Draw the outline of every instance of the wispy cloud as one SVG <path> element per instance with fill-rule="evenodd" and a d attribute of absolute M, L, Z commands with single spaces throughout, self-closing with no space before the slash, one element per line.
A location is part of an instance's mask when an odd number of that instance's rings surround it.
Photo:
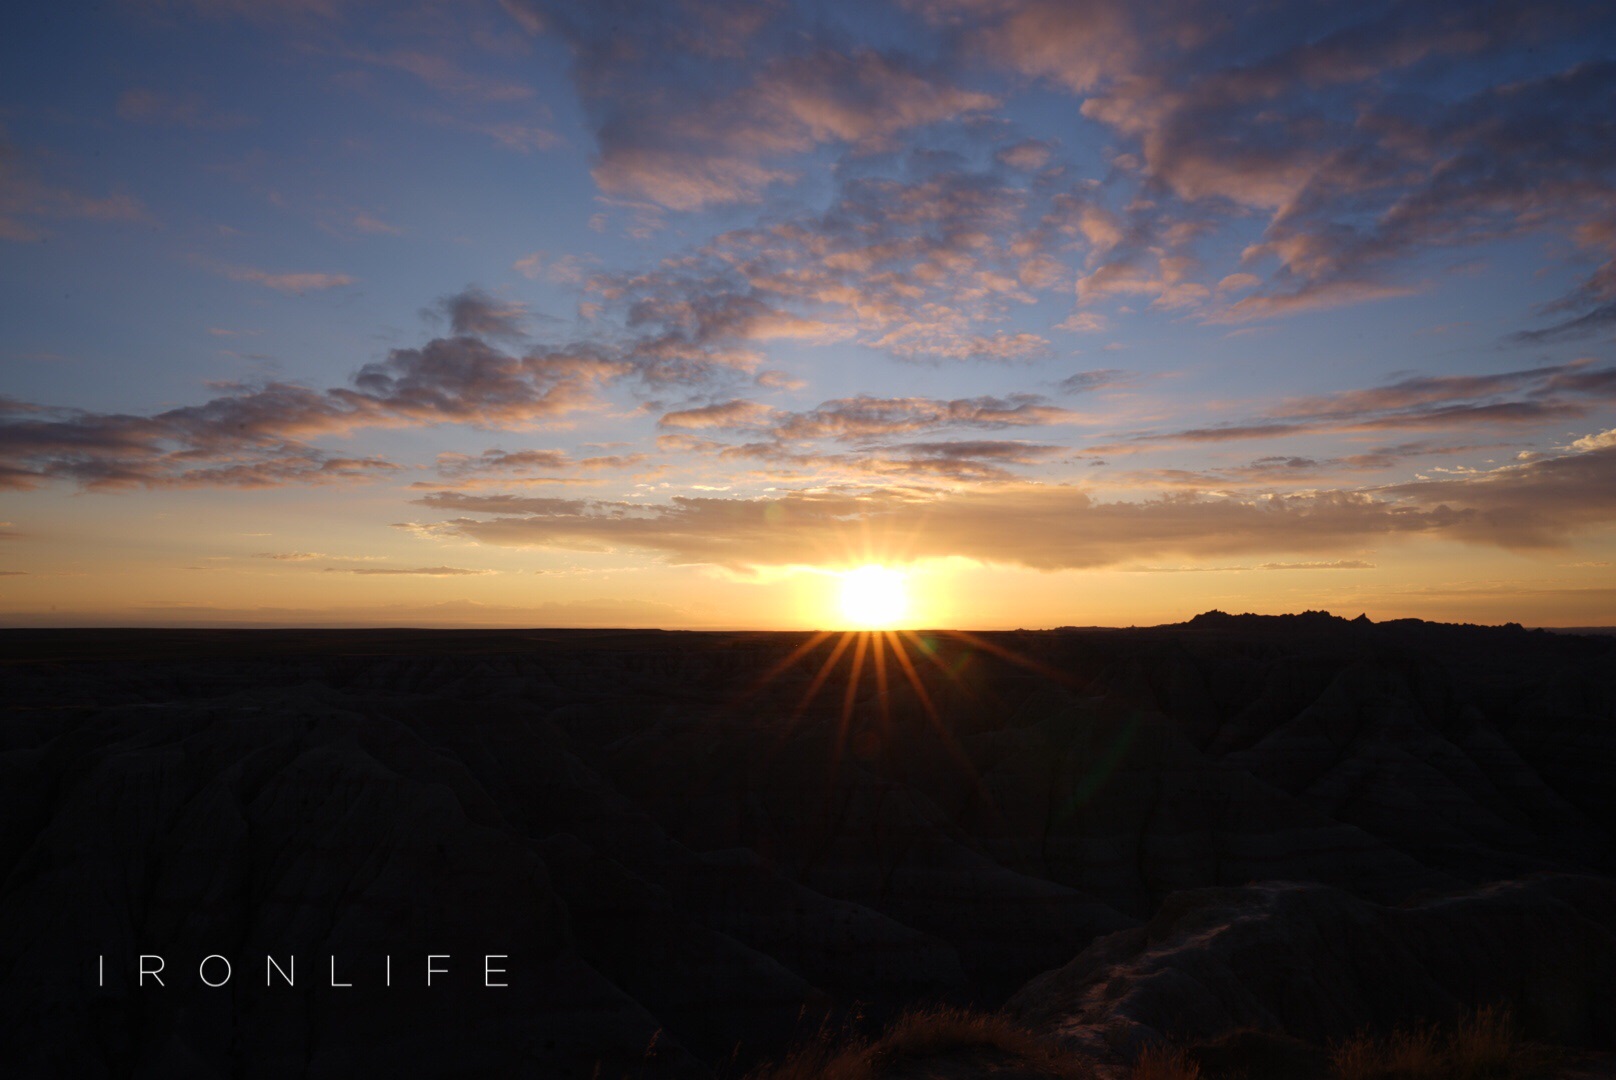
<path fill-rule="evenodd" d="M 46 180 L 16 146 L 6 141 L 0 131 L 0 240 L 27 242 L 42 240 L 49 235 L 48 222 L 71 220 L 110 222 L 151 222 L 151 215 L 139 199 L 129 194 L 87 195 L 68 186 Z"/>
<path fill-rule="evenodd" d="M 772 499 L 677 498 L 655 506 L 585 500 L 527 499 L 442 492 L 419 499 L 423 506 L 460 516 L 415 526 L 427 532 L 498 545 L 590 549 L 603 545 L 635 547 L 676 563 L 710 563 L 734 567 L 810 564 L 875 555 L 893 561 L 952 556 L 1049 570 L 1113 566 L 1160 554 L 1207 558 L 1265 552 L 1324 553 L 1363 545 L 1366 540 L 1432 535 L 1520 550 L 1561 545 L 1582 529 L 1616 522 L 1616 452 L 1604 449 L 1502 468 L 1476 477 L 1254 499 L 1163 498 L 1102 503 L 1080 488 L 1019 485 L 964 489 L 932 495 L 881 490 L 859 495 L 799 492 Z M 1263 569 L 1366 569 L 1349 560 L 1269 561 Z"/>
<path fill-rule="evenodd" d="M 438 577 L 478 576 L 497 573 L 488 569 L 471 569 L 443 566 L 428 567 L 400 568 L 374 567 L 346 568 L 326 567 L 324 572 L 374 576 L 415 576 Z"/>
<path fill-rule="evenodd" d="M 558 13 L 557 25 L 572 43 L 577 57 L 577 86 L 594 119 L 600 153 L 593 175 L 603 191 L 648 200 L 676 210 L 691 210 L 711 204 L 755 201 L 769 185 L 792 180 L 796 174 L 779 161 L 831 142 L 873 148 L 903 131 L 989 108 L 997 102 L 988 94 L 955 86 L 943 74 L 924 70 L 905 57 L 869 48 L 839 49 L 827 45 L 772 56 L 751 70 L 721 57 L 709 58 L 710 84 L 692 83 L 689 68 L 646 61 L 664 55 L 670 28 L 653 16 L 627 24 L 573 8 Z"/>
<path fill-rule="evenodd" d="M 321 391 L 288 383 L 225 387 L 228 392 L 201 405 L 176 408 L 150 416 L 90 413 L 0 400 L 0 483 L 26 489 L 60 477 L 91 488 L 186 486 L 272 486 L 289 483 L 325 483 L 367 478 L 399 468 L 379 456 L 335 456 L 308 444 L 307 439 L 379 427 L 411 427 L 453 422 L 516 429 L 598 406 L 600 386 L 635 371 L 633 362 L 608 358 L 592 348 L 505 353 L 471 331 L 512 333 L 514 313 L 489 304 L 474 292 L 445 303 L 457 336 L 434 339 L 420 348 L 393 349 L 386 360 L 362 366 L 350 385 Z"/>
<path fill-rule="evenodd" d="M 1580 419 L 1616 400 L 1616 367 L 1582 359 L 1562 364 L 1483 375 L 1411 376 L 1384 386 L 1288 400 L 1270 410 L 1239 422 L 1138 435 L 1129 441 L 1089 447 L 1095 453 L 1125 453 L 1153 445 L 1218 443 L 1330 433 L 1355 433 L 1400 430 L 1485 431 Z"/>
<path fill-rule="evenodd" d="M 119 118 L 132 123 L 181 127 L 199 130 L 229 130 L 253 124 L 252 118 L 240 113 L 216 110 L 198 95 L 172 93 L 154 89 L 137 87 L 124 91 L 117 100 L 116 111 Z"/>
<path fill-rule="evenodd" d="M 356 284 L 357 279 L 347 274 L 339 273 L 303 271 L 285 272 L 273 272 L 247 266 L 218 264 L 213 267 L 217 273 L 231 280 L 259 284 L 278 291 L 297 295 Z"/>

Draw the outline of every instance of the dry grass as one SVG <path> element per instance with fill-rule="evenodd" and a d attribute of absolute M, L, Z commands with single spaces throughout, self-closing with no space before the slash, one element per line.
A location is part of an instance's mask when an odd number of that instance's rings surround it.
<path fill-rule="evenodd" d="M 751 1071 L 746 1080 L 958 1080 L 989 1075 L 1007 1080 L 1092 1080 L 1093 1065 L 1079 1055 L 1014 1023 L 1004 1015 L 941 1007 L 904 1013 L 876 1038 L 826 1031 L 793 1051 L 783 1062 Z M 1506 1009 L 1484 1007 L 1446 1030 L 1427 1026 L 1399 1029 L 1384 1037 L 1361 1036 L 1331 1047 L 1331 1071 L 1337 1080 L 1529 1080 L 1552 1075 L 1553 1057 L 1542 1048 L 1522 1041 Z M 1207 1080 L 1236 1074 L 1217 1069 L 1208 1075 L 1187 1049 L 1159 1044 L 1143 1051 L 1127 1073 L 1129 1080 Z M 1314 1076 L 1322 1062 L 1304 1070 Z"/>
<path fill-rule="evenodd" d="M 1382 1039 L 1364 1035 L 1333 1047 L 1334 1071 L 1339 1080 L 1526 1080 L 1544 1075 L 1551 1063 L 1543 1049 L 1521 1040 L 1508 1009 L 1488 1007 L 1477 1010 L 1443 1033 L 1429 1027 L 1401 1029 Z"/>
<path fill-rule="evenodd" d="M 877 1080 L 884 1077 L 969 1077 L 985 1066 L 996 1075 L 1054 1080 L 1089 1080 L 1093 1072 L 1083 1060 L 999 1014 L 944 1007 L 905 1012 L 878 1038 L 822 1036 L 794 1050 L 783 1062 L 749 1072 L 747 1080 Z"/>
<path fill-rule="evenodd" d="M 1184 1049 L 1159 1045 L 1146 1048 L 1136 1061 L 1129 1074 L 1130 1080 L 1199 1080 L 1201 1073 L 1200 1066 L 1190 1058 Z"/>

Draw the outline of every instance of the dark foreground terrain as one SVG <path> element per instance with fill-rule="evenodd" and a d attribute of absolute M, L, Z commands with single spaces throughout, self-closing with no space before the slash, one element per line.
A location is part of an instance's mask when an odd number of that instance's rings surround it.
<path fill-rule="evenodd" d="M 1608 1047 L 1616 1025 L 1616 639 L 1521 630 L 1213 613 L 1171 628 L 812 639 L 809 635 L 610 632 L 0 631 L 0 1073 L 87 1076 L 349 1075 L 736 1076 L 826 1026 L 869 1031 L 916 1003 L 990 1009 L 1106 1067 L 1162 1040 L 1201 1047 L 1257 1030 L 1323 1047 L 1352 1035 L 1505 1007 L 1528 1038 L 1571 1047 Z M 140 956 L 162 957 L 164 985 L 137 985 Z M 266 955 L 296 974 L 266 986 Z"/>

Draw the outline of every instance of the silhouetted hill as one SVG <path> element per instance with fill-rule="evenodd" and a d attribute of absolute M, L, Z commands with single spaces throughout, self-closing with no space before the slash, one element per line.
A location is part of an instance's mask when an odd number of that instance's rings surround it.
<path fill-rule="evenodd" d="M 1401 1014 L 1448 1012 L 1495 989 L 1476 964 L 1552 989 L 1592 1021 L 1555 1030 L 1591 1040 L 1610 1007 L 1616 837 L 1616 640 L 1520 629 L 1210 612 L 1178 627 L 899 636 L 847 640 L 790 634 L 629 631 L 0 631 L 6 692 L 0 738 L 1 1065 L 32 1073 L 346 1074 L 358 1066 L 401 1072 L 524 1070 L 541 1075 L 729 1075 L 832 1015 L 883 1015 L 918 1000 L 1014 1006 L 1058 1031 L 1164 1030 L 1191 1018 L 1198 1037 L 1266 1017 L 1279 1027 L 1302 1023 L 1280 1006 L 1299 970 L 1346 989 L 1304 1025 L 1308 1037 Z M 1265 952 L 1229 954 L 1199 930 L 1260 924 Z M 196 964 L 210 953 L 232 958 L 236 973 L 226 991 L 201 985 Z M 162 954 L 176 977 L 164 988 L 136 986 L 136 957 Z M 264 987 L 265 955 L 298 957 L 298 987 Z M 483 986 L 485 955 L 508 954 L 508 988 Z M 424 987 L 426 956 L 452 955 L 451 973 Z M 1201 988 L 1157 993 L 1175 964 Z M 1491 883 L 1548 874 L 1557 882 L 1497 889 Z M 1372 952 L 1381 968 L 1340 968 Z"/>

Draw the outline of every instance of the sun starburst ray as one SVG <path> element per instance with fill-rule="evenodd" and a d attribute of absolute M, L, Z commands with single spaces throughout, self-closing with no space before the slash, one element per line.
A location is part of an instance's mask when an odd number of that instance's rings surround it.
<path fill-rule="evenodd" d="M 802 717 L 811 705 L 814 699 L 829 677 L 841 655 L 846 651 L 854 636 L 854 631 L 845 631 L 811 683 L 793 714 L 793 720 Z"/>
<path fill-rule="evenodd" d="M 1077 681 L 1069 674 L 1035 659 L 1023 655 L 987 639 L 967 631 L 953 630 L 944 632 L 948 635 L 969 645 L 982 650 L 1008 662 L 1027 669 L 1066 686 L 1076 685 Z"/>

